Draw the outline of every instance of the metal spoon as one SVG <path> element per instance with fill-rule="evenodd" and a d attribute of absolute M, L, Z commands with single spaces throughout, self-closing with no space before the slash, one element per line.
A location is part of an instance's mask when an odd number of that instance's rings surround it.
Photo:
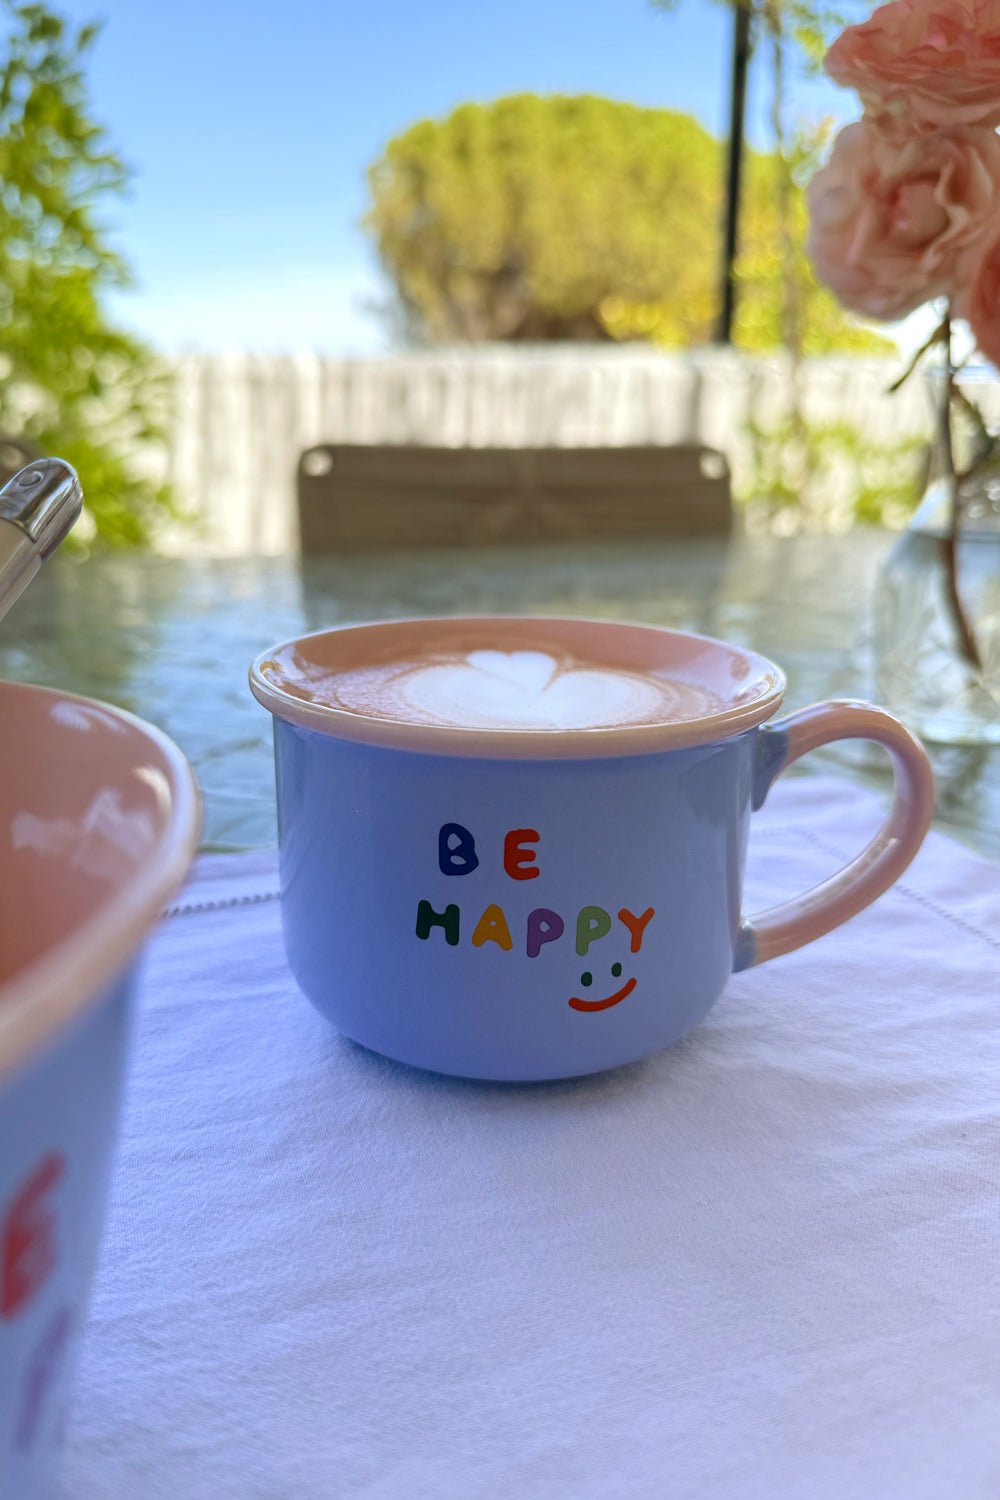
<path fill-rule="evenodd" d="M 58 548 L 79 517 L 84 502 L 78 476 L 70 465 L 58 458 L 44 458 L 22 468 L 0 490 L 0 620 L 32 580 L 45 560 Z"/>

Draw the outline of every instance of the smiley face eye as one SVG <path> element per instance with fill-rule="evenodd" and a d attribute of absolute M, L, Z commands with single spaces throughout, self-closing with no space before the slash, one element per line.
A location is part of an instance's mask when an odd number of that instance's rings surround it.
<path fill-rule="evenodd" d="M 589 987 L 593 982 L 593 977 L 591 972 L 587 971 L 581 975 L 581 984 L 585 987 Z"/>
<path fill-rule="evenodd" d="M 614 977 L 620 977 L 622 973 L 622 963 L 617 962 L 612 965 L 611 972 Z"/>

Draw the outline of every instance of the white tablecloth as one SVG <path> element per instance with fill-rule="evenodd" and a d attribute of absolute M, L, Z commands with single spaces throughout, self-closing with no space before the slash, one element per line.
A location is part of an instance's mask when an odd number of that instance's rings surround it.
<path fill-rule="evenodd" d="M 810 948 L 734 978 L 709 1020 L 682 1044 L 644 1064 L 585 1081 L 524 1087 L 466 1084 L 397 1067 L 343 1041 L 300 996 L 283 963 L 273 855 L 207 859 L 153 942 L 144 985 L 119 1163 L 66 1456 L 65 1493 L 72 1500 L 476 1500 L 750 1500 L 998 1500 L 1000 1487 L 1000 869 L 935 836 L 899 886 L 870 911 Z M 845 784 L 806 777 L 781 784 L 753 825 L 750 907 L 814 882 L 855 850 L 878 816 L 874 802 Z"/>

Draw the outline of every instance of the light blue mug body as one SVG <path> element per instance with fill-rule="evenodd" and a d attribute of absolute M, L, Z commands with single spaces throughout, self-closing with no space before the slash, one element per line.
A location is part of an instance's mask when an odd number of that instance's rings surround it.
<path fill-rule="evenodd" d="M 580 1075 L 623 1064 L 664 1048 L 694 1027 L 718 998 L 732 969 L 739 936 L 742 886 L 759 729 L 708 745 L 611 759 L 487 760 L 423 754 L 346 741 L 275 719 L 275 740 L 284 934 L 290 965 L 304 993 L 344 1034 L 381 1054 L 425 1068 L 482 1079 L 528 1080 Z"/>
<path fill-rule="evenodd" d="M 251 688 L 274 718 L 283 920 L 288 959 L 303 992 L 346 1036 L 400 1062 L 470 1078 L 529 1081 L 588 1074 L 645 1057 L 690 1032 L 718 999 L 730 974 L 811 941 L 868 905 L 897 878 L 919 848 L 933 809 L 933 777 L 919 742 L 891 716 L 869 705 L 827 702 L 773 721 L 785 684 L 774 664 L 723 642 L 647 626 L 566 618 L 458 617 L 361 625 L 307 636 L 264 652 L 251 669 Z M 822 884 L 751 920 L 740 916 L 750 817 L 783 767 L 820 744 L 857 735 L 884 745 L 896 769 L 895 795 L 884 826 L 855 860 Z M 676 716 L 583 729 L 485 728 L 475 722 L 476 672 L 507 683 L 521 652 L 553 660 L 535 688 L 518 676 L 517 693 L 544 695 L 575 658 L 679 687 Z M 388 661 L 390 674 L 439 659 L 458 666 L 457 721 L 386 714 L 338 702 L 339 675 Z"/>
<path fill-rule="evenodd" d="M 39 1056 L 0 1088 L 0 1493 L 16 1500 L 52 1500 L 54 1474 L 66 1424 L 77 1349 L 98 1251 L 124 1075 L 135 974 L 134 962 Z"/>

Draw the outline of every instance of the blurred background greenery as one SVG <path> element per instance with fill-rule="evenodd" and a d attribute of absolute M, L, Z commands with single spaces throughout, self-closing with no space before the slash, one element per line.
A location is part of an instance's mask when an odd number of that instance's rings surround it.
<path fill-rule="evenodd" d="M 487 104 L 465 104 L 441 120 L 423 120 L 391 141 L 369 174 L 372 203 L 367 222 L 397 293 L 406 337 L 429 341 L 640 340 L 678 349 L 710 340 L 718 317 L 719 241 L 724 189 L 723 146 L 689 115 L 592 97 L 518 95 Z M 788 307 L 795 308 L 794 339 L 801 353 L 892 351 L 893 344 L 845 315 L 828 291 L 817 284 L 804 253 L 806 218 L 802 187 L 793 179 L 785 226 L 780 185 L 787 166 L 777 155 L 748 150 L 734 339 L 736 346 L 759 353 L 789 344 Z M 795 146 L 803 171 L 814 153 Z M 786 261 L 781 249 L 788 233 L 794 251 Z"/>
<path fill-rule="evenodd" d="M 0 433 L 64 456 L 84 477 L 91 532 L 112 545 L 148 543 L 155 518 L 172 504 L 166 488 L 141 473 L 141 449 L 159 438 L 168 388 L 150 350 L 111 323 L 103 305 L 107 289 L 127 283 L 130 269 L 110 245 L 100 217 L 103 205 L 126 186 L 127 168 L 90 112 L 84 67 L 97 32 L 93 26 L 73 29 L 46 5 L 3 3 L 6 23 L 0 68 Z"/>
<path fill-rule="evenodd" d="M 368 173 L 370 201 L 364 221 L 393 291 L 391 318 L 397 348 L 460 344 L 635 343 L 671 350 L 696 348 L 711 339 L 718 315 L 720 242 L 725 182 L 724 144 L 689 114 L 598 97 L 524 92 L 420 120 L 390 139 Z M 111 207 L 128 186 L 129 169 L 91 104 L 88 71 L 97 29 L 72 24 L 50 5 L 0 2 L 0 434 L 65 456 L 80 470 L 89 504 L 83 543 L 137 547 L 154 542 L 165 520 L 182 525 L 184 508 L 164 481 L 159 455 L 175 392 L 168 364 L 143 341 L 117 324 L 108 307 L 132 275 L 106 224 Z M 813 277 L 805 255 L 804 181 L 827 142 L 829 123 L 786 123 L 788 55 L 815 62 L 829 16 L 807 5 L 755 0 L 754 40 L 769 69 L 774 150 L 746 149 L 733 344 L 751 355 L 781 349 L 795 361 L 837 353 L 892 353 L 892 342 L 847 317 Z M 807 507 L 809 492 L 852 465 L 858 521 L 898 524 L 908 508 L 918 444 L 909 439 L 872 446 L 847 421 L 810 422 L 793 399 L 792 410 L 769 425 L 755 419 L 748 433 L 754 458 L 740 497 L 770 516 Z"/>

